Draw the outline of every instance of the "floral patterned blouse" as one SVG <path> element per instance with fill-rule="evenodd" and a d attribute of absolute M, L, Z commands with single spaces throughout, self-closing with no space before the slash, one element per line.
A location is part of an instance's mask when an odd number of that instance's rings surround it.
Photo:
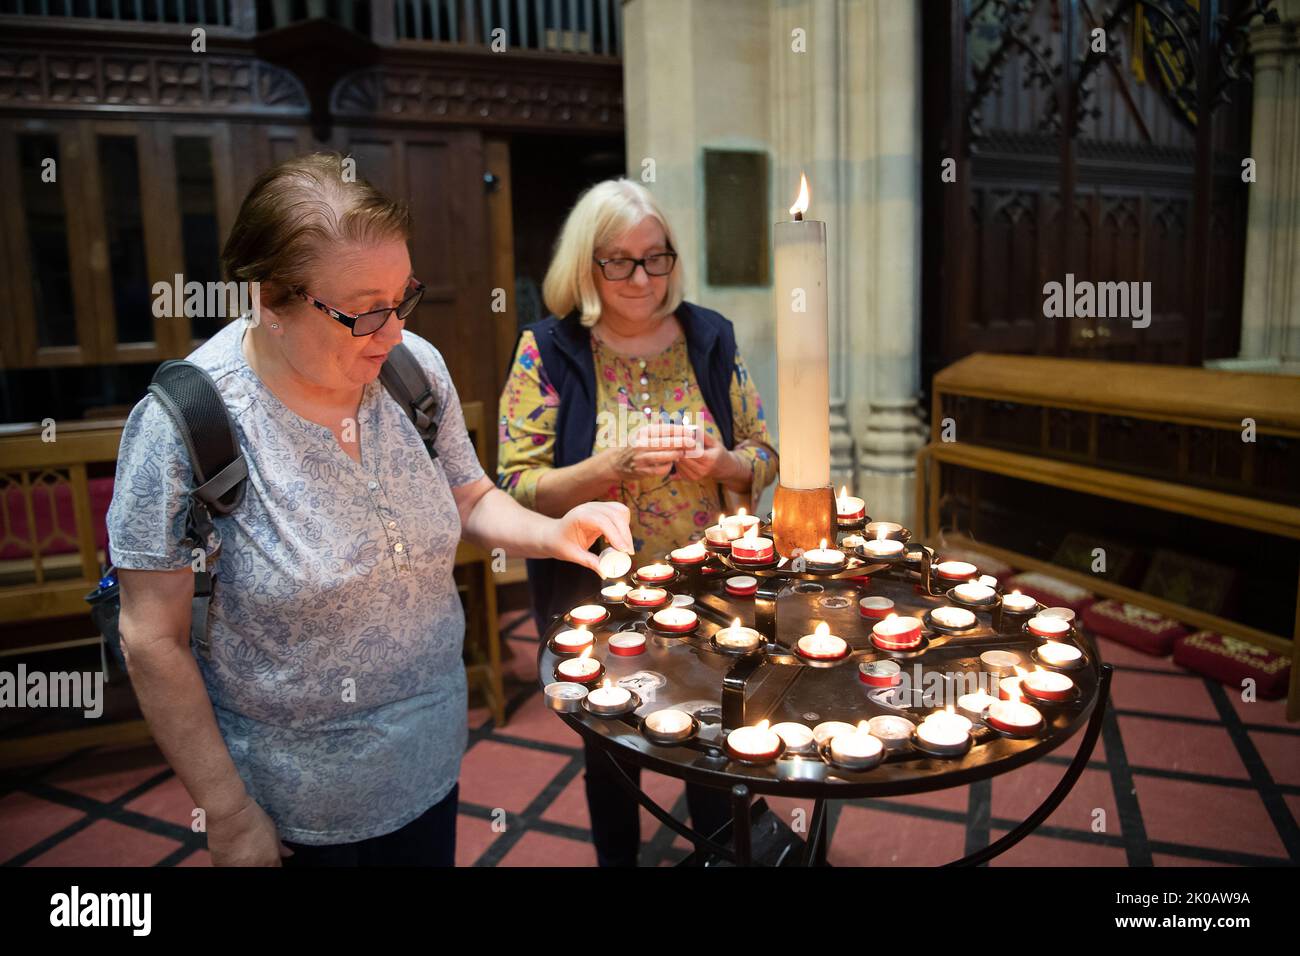
<path fill-rule="evenodd" d="M 593 455 L 608 447 L 611 435 L 626 434 L 644 421 L 680 423 L 683 415 L 720 441 L 719 430 L 701 395 L 683 336 L 659 354 L 650 356 L 624 356 L 609 348 L 591 335 L 597 382 L 596 408 L 619 411 L 599 413 Z M 524 331 L 500 400 L 498 485 L 527 507 L 534 508 L 538 481 L 552 465 L 560 397 L 543 368 L 533 332 Z M 690 480 L 670 472 L 667 476 L 614 482 L 598 499 L 624 502 L 631 512 L 631 528 L 638 557 L 660 557 L 703 532 L 723 510 L 734 511 L 734 506 L 720 497 L 721 485 L 711 480 Z M 737 349 L 730 389 L 736 452 L 750 465 L 753 477 L 749 496 L 735 503 L 752 509 L 755 498 L 777 475 L 778 458 L 772 448 L 760 396 Z"/>

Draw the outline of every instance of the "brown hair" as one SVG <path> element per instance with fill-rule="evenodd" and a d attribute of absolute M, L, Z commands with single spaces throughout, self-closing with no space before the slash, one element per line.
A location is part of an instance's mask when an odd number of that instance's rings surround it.
<path fill-rule="evenodd" d="M 356 178 L 352 162 L 337 153 L 316 153 L 287 160 L 261 174 L 245 197 L 221 255 L 226 281 L 261 282 L 266 304 L 273 309 L 284 306 L 305 282 L 307 272 L 332 244 L 348 241 L 365 243 L 389 239 L 410 239 L 410 214 L 406 203 L 389 199 L 367 181 Z"/>

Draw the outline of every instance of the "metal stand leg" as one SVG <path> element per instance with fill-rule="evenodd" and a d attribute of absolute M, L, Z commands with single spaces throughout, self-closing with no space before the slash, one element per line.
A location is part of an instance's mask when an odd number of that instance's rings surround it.
<path fill-rule="evenodd" d="M 732 834 L 737 866 L 747 867 L 752 865 L 751 833 L 752 825 L 750 807 L 750 789 L 743 784 L 736 784 L 731 790 L 733 817 Z"/>
<path fill-rule="evenodd" d="M 825 798 L 818 798 L 815 802 L 807 840 L 802 858 L 801 865 L 807 867 L 826 865 L 828 821 L 827 803 Z"/>
<path fill-rule="evenodd" d="M 1012 847 L 1039 826 L 1059 805 L 1072 789 L 1089 760 L 1101 731 L 1109 696 L 1109 688 L 1113 673 L 1112 665 L 1102 664 L 1098 687 L 1097 701 L 1076 755 L 1057 786 L 1042 804 L 1018 826 L 984 849 L 945 866 L 975 866 L 994 858 Z"/>

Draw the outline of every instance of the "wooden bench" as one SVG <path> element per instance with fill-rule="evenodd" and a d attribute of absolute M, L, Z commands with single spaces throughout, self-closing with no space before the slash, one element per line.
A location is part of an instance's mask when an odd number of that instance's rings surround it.
<path fill-rule="evenodd" d="M 999 541 L 1007 529 L 988 519 L 977 541 L 968 533 L 981 509 L 1013 514 L 1025 501 L 981 502 L 986 487 L 1010 487 L 1006 479 L 1065 492 L 1081 503 L 1099 499 L 1165 515 L 1173 536 L 1188 518 L 1224 525 L 1249 535 L 1250 547 L 1216 553 L 1211 539 L 1203 542 L 1205 556 L 1227 566 L 1248 565 L 1262 548 L 1300 543 L 1300 378 L 1205 369 L 977 353 L 957 362 L 935 375 L 931 442 L 918 453 L 917 517 L 919 538 L 983 552 L 1018 567 L 1044 572 L 1099 594 L 1140 605 L 1190 625 L 1231 635 L 1292 658 L 1287 719 L 1300 720 L 1300 567 L 1278 566 L 1277 573 L 1296 583 L 1294 622 L 1269 630 L 1075 570 Z M 1247 420 L 1255 430 L 1256 441 L 1242 441 Z"/>

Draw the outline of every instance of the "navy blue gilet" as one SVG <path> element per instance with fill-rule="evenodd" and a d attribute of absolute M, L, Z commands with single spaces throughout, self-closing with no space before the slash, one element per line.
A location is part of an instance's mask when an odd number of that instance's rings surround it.
<path fill-rule="evenodd" d="M 590 334 L 575 312 L 561 320 L 553 315 L 527 327 L 536 340 L 543 372 L 560 395 L 552 467 L 571 466 L 591 456 L 597 430 L 596 381 Z M 726 448 L 734 448 L 734 423 L 729 391 L 735 366 L 736 343 L 732 323 L 717 312 L 684 301 L 675 314 L 683 329 L 689 360 L 702 396 Z M 550 559 L 530 559 L 527 563 L 531 605 L 540 633 L 557 614 L 563 613 L 596 590 L 599 580 L 595 573 L 574 563 Z"/>

